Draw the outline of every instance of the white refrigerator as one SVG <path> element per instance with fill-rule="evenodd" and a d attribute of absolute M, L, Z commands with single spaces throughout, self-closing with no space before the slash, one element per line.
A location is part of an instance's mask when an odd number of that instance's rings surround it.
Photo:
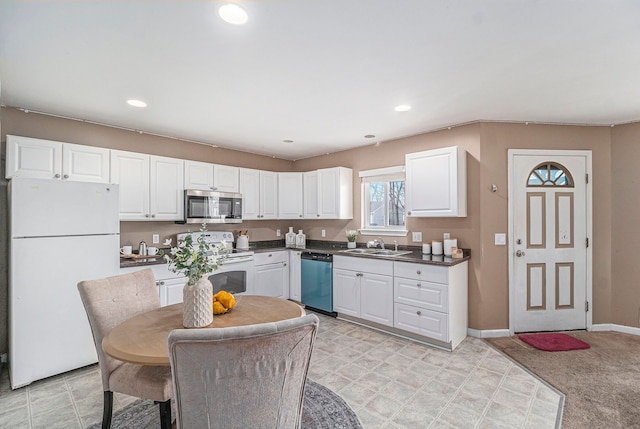
<path fill-rule="evenodd" d="M 89 324 L 76 286 L 79 281 L 117 275 L 119 270 L 119 217 L 117 185 L 42 179 L 14 178 L 8 184 L 9 200 L 10 245 L 9 264 L 9 366 L 11 386 L 14 389 L 38 380 L 97 362 L 97 357 Z"/>

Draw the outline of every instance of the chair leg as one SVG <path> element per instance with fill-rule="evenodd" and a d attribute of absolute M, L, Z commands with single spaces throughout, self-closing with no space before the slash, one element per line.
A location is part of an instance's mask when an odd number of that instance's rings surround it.
<path fill-rule="evenodd" d="M 102 429 L 110 429 L 111 427 L 112 414 L 113 404 L 113 391 L 104 391 L 103 400 L 103 412 L 102 425 Z"/>
<path fill-rule="evenodd" d="M 172 425 L 171 412 L 171 400 L 168 400 L 164 402 L 156 402 L 159 404 L 160 418 L 160 423 L 161 429 L 171 429 Z"/>

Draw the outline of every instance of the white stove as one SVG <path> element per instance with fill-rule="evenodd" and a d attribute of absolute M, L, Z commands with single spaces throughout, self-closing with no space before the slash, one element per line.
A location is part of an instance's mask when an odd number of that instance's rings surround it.
<path fill-rule="evenodd" d="M 245 293 L 249 294 L 253 293 L 254 265 L 254 252 L 250 250 L 244 250 L 233 248 L 234 238 L 233 233 L 228 231 L 197 231 L 177 234 L 178 242 L 190 234 L 194 243 L 200 236 L 204 236 L 206 242 L 215 248 L 225 247 L 226 257 L 220 266 L 218 270 L 210 274 L 208 278 L 212 282 L 214 289 L 214 293 L 220 290 L 225 290 L 237 294 Z"/>

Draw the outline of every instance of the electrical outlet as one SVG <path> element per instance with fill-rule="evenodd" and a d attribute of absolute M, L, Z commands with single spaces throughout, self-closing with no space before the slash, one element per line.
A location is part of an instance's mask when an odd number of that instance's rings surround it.
<path fill-rule="evenodd" d="M 495 235 L 494 244 L 497 245 L 506 245 L 506 234 L 504 233 L 496 233 Z"/>
<path fill-rule="evenodd" d="M 415 242 L 422 242 L 422 233 L 420 232 L 412 232 L 412 241 Z"/>
<path fill-rule="evenodd" d="M 159 234 L 153 234 L 152 239 L 152 244 L 158 244 L 160 241 Z"/>
<path fill-rule="evenodd" d="M 321 230 L 321 235 L 322 237 L 326 237 L 326 230 L 324 229 Z"/>
<path fill-rule="evenodd" d="M 450 239 L 450 233 L 446 232 L 448 233 L 444 233 L 443 235 L 443 239 Z"/>

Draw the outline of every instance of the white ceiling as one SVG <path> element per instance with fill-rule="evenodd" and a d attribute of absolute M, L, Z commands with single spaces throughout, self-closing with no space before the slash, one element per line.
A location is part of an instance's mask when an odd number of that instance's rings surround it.
<path fill-rule="evenodd" d="M 0 1 L 0 101 L 5 105 L 92 121 L 288 159 L 299 159 L 479 120 L 609 125 L 640 120 L 640 0 L 264 0 L 239 2 L 249 14 L 249 23 L 237 27 L 219 20 L 216 9 L 225 2 L 185 1 L 148 2 Z M 129 97 L 147 101 L 147 109 L 136 109 L 124 103 Z M 411 104 L 411 111 L 399 113 L 392 108 L 399 104 Z"/>

